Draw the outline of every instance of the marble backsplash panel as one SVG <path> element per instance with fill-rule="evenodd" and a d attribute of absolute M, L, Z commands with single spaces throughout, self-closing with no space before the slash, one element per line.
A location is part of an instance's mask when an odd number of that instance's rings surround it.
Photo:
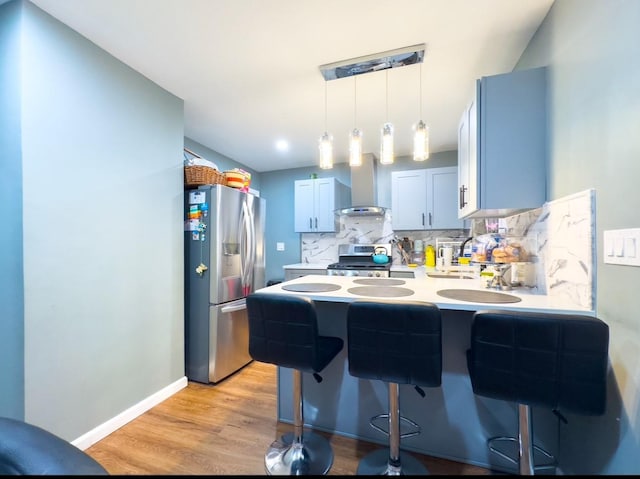
<path fill-rule="evenodd" d="M 594 309 L 593 299 L 595 295 L 594 267 L 596 263 L 595 230 L 595 190 L 590 189 L 546 203 L 540 208 L 499 220 L 499 225 L 506 236 L 519 242 L 528 254 L 528 260 L 535 265 L 535 287 L 532 292 L 554 296 L 563 296 L 577 306 Z M 484 220 L 475 220 L 472 226 L 474 234 L 486 233 Z"/>

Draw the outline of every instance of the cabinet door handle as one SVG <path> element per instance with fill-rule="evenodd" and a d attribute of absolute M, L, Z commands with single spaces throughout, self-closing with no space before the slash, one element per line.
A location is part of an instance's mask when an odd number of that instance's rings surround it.
<path fill-rule="evenodd" d="M 432 214 L 430 211 L 428 215 L 429 217 L 429 226 L 433 225 L 432 224 Z"/>
<path fill-rule="evenodd" d="M 310 216 L 309 221 L 309 229 L 312 229 L 313 227 L 312 219 Z"/>
<path fill-rule="evenodd" d="M 315 229 L 319 228 L 318 227 L 318 220 L 316 216 L 315 221 Z"/>
<path fill-rule="evenodd" d="M 462 209 L 467 203 L 465 201 L 465 193 L 467 189 L 466 186 L 462 185 L 460 188 L 460 208 L 458 209 Z"/>
<path fill-rule="evenodd" d="M 424 227 L 425 223 L 425 215 L 426 214 L 422 213 L 422 224 Z"/>

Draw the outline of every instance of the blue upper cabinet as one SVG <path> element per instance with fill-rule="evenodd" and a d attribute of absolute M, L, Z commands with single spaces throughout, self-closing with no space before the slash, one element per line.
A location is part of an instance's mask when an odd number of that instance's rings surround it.
<path fill-rule="evenodd" d="M 348 187 L 332 177 L 315 179 L 299 180 L 295 181 L 294 198 L 294 232 L 334 232 L 338 230 L 338 217 L 334 210 L 346 207 L 350 200 L 350 191 Z"/>
<path fill-rule="evenodd" d="M 458 129 L 458 218 L 504 217 L 541 206 L 546 200 L 547 130 L 547 76 L 546 67 L 532 69 L 486 77 L 476 81 L 476 93 L 463 113 Z"/>
<path fill-rule="evenodd" d="M 395 171 L 391 172 L 392 212 L 392 227 L 394 231 L 407 230 L 457 229 L 464 229 L 464 220 L 458 219 L 457 212 L 456 192 L 457 178 L 457 168 L 453 166 L 425 169 L 417 169 L 405 171 Z"/>

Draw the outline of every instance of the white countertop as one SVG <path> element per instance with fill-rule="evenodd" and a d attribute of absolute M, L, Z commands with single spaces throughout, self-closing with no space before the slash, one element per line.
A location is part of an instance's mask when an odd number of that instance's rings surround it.
<path fill-rule="evenodd" d="M 326 269 L 330 263 L 297 263 L 293 264 L 283 265 L 283 269 L 308 269 L 319 270 Z"/>
<path fill-rule="evenodd" d="M 407 296 L 387 298 L 382 299 L 394 301 L 420 301 L 434 303 L 441 309 L 474 311 L 484 309 L 496 309 L 521 311 L 595 315 L 594 311 L 580 307 L 572 302 L 568 298 L 536 294 L 525 288 L 500 292 L 519 297 L 521 301 L 513 303 L 498 303 L 470 302 L 446 298 L 438 295 L 437 291 L 444 289 L 466 289 L 482 291 L 496 291 L 481 287 L 479 279 L 452 279 L 430 278 L 425 275 L 425 267 L 421 268 L 407 268 L 415 271 L 418 277 L 397 279 L 405 282 L 400 287 L 413 290 L 413 294 Z M 307 276 L 298 278 L 261 289 L 256 292 L 261 293 L 278 293 L 307 296 L 318 301 L 349 302 L 359 299 L 371 299 L 372 297 L 352 294 L 346 291 L 350 288 L 363 285 L 353 282 L 359 277 L 327 276 L 311 278 Z M 298 283 L 322 283 L 340 286 L 339 290 L 327 292 L 293 292 L 282 289 L 283 286 L 290 285 Z"/>

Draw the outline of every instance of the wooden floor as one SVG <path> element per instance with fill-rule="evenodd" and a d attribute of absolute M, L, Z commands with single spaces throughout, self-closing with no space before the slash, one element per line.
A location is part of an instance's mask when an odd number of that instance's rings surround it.
<path fill-rule="evenodd" d="M 103 464 L 109 473 L 117 475 L 265 475 L 264 454 L 270 443 L 292 429 L 291 424 L 277 423 L 276 390 L 276 366 L 254 361 L 237 373 L 216 385 L 208 385 L 192 382 L 185 388 L 84 451 Z M 330 440 L 335 456 L 329 475 L 354 475 L 360 458 L 368 452 L 381 446 L 340 436 L 321 433 Z M 488 475 L 491 471 L 478 467 L 412 453 L 424 464 L 431 475 Z"/>

